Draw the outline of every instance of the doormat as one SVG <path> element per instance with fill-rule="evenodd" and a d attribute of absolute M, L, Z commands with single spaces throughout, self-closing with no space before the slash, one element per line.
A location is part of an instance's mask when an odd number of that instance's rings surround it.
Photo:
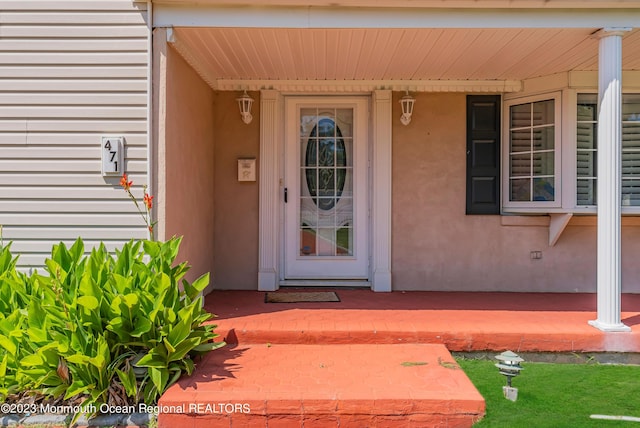
<path fill-rule="evenodd" d="M 265 292 L 265 303 L 290 303 L 313 302 L 340 302 L 338 295 L 334 292 Z"/>

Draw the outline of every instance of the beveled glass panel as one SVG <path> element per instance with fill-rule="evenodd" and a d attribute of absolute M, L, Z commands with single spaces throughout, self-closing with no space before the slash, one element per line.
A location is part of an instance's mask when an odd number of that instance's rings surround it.
<path fill-rule="evenodd" d="M 336 226 L 342 226 L 353 223 L 353 210 L 354 212 L 353 199 L 351 198 L 342 198 L 336 206 Z"/>
<path fill-rule="evenodd" d="M 553 150 L 555 146 L 555 126 L 544 126 L 546 127 L 534 128 L 533 131 L 533 150 Z"/>
<path fill-rule="evenodd" d="M 311 134 L 312 130 L 317 124 L 317 108 L 304 108 L 300 110 L 300 134 L 303 138 L 307 137 Z"/>
<path fill-rule="evenodd" d="M 511 131 L 510 146 L 510 152 L 520 152 L 531 151 L 532 129 L 524 129 L 522 130 Z"/>
<path fill-rule="evenodd" d="M 334 227 L 336 224 L 336 209 L 330 209 L 336 206 L 336 202 L 335 198 L 318 198 L 318 208 L 317 213 L 318 223 L 318 227 Z M 325 207 L 332 207 L 327 209 L 322 209 Z"/>
<path fill-rule="evenodd" d="M 336 165 L 339 167 L 345 166 L 352 167 L 353 165 L 353 140 L 350 138 L 344 138 L 339 141 L 343 144 L 338 144 L 336 147 Z"/>
<path fill-rule="evenodd" d="M 337 235 L 336 239 L 337 243 L 337 255 L 353 256 L 353 229 L 347 226 L 337 229 Z"/>
<path fill-rule="evenodd" d="M 531 179 L 528 178 L 524 179 L 510 179 L 510 201 L 531 201 Z"/>
<path fill-rule="evenodd" d="M 300 147 L 302 147 L 301 154 L 301 165 L 306 166 L 312 167 L 317 165 L 317 160 L 318 156 L 317 151 L 318 146 L 317 143 L 317 139 L 313 138 L 302 138 Z"/>
<path fill-rule="evenodd" d="M 527 153 L 528 154 L 513 155 L 511 156 L 510 169 L 510 177 L 525 176 L 531 176 L 531 155 Z"/>
<path fill-rule="evenodd" d="M 554 175 L 554 161 L 555 159 L 554 152 L 537 152 L 532 154 L 533 164 L 533 176 L 539 176 Z"/>
<path fill-rule="evenodd" d="M 301 194 L 302 197 L 316 197 L 318 194 L 317 188 L 318 176 L 318 168 L 301 168 L 301 174 L 302 172 L 301 181 L 301 187 L 302 185 Z"/>
<path fill-rule="evenodd" d="M 314 228 L 318 226 L 316 201 L 312 198 L 301 198 L 300 203 L 300 223 L 301 227 L 310 227 Z"/>
<path fill-rule="evenodd" d="M 546 178 L 533 178 L 533 201 L 554 201 L 555 197 L 554 178 L 550 177 Z"/>
<path fill-rule="evenodd" d="M 348 176 L 351 177 L 350 174 L 352 174 L 352 168 L 336 168 L 336 195 L 339 199 L 344 196 L 349 197 L 353 197 L 352 184 L 352 179 L 347 180 Z"/>
<path fill-rule="evenodd" d="M 554 124 L 555 116 L 554 100 L 546 100 L 533 103 L 533 124 L 534 126 Z"/>
<path fill-rule="evenodd" d="M 353 138 L 353 108 L 347 108 L 345 109 L 336 109 L 336 120 L 338 127 L 340 130 L 343 138 Z"/>
<path fill-rule="evenodd" d="M 319 168 L 317 171 L 318 175 L 317 190 L 317 195 L 322 198 L 327 197 L 336 197 L 336 168 Z M 331 206 L 326 209 L 329 209 L 333 206 Z"/>
<path fill-rule="evenodd" d="M 320 228 L 317 232 L 317 254 L 320 256 L 336 256 L 336 228 Z"/>
<path fill-rule="evenodd" d="M 317 135 L 313 135 L 321 138 L 336 138 L 336 127 L 335 122 L 332 115 L 328 115 L 326 116 L 319 116 L 318 120 L 317 131 Z"/>
<path fill-rule="evenodd" d="M 318 140 L 318 166 L 333 166 L 335 163 L 335 138 L 324 138 Z"/>
<path fill-rule="evenodd" d="M 313 256 L 317 255 L 316 234 L 316 230 L 312 228 L 301 228 L 300 231 L 300 256 Z"/>

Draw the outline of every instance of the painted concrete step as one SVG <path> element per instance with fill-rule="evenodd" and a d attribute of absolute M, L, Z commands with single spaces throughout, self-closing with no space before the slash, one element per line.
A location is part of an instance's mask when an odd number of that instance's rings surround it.
<path fill-rule="evenodd" d="M 255 291 L 216 291 L 207 297 L 205 308 L 219 317 L 212 321 L 219 326 L 216 331 L 230 343 L 374 344 L 439 343 L 456 352 L 512 350 L 518 352 L 640 352 L 640 295 L 624 294 L 622 301 L 622 321 L 633 328 L 631 333 L 605 333 L 589 325 L 588 321 L 596 318 L 596 295 L 582 294 L 394 292 L 390 293 L 374 293 L 369 290 L 336 290 L 341 302 L 305 303 L 265 303 L 264 293 Z"/>
<path fill-rule="evenodd" d="M 228 346 L 206 355 L 192 376 L 183 378 L 166 392 L 160 400 L 159 428 L 192 427 L 366 427 L 423 427 L 428 426 L 469 427 L 484 415 L 485 401 L 444 346 L 435 344 L 406 344 L 398 345 L 362 344 L 341 345 L 263 344 Z"/>

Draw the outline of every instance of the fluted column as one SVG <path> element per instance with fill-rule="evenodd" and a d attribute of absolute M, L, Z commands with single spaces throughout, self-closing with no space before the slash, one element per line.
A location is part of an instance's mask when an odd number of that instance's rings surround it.
<path fill-rule="evenodd" d="M 259 196 L 259 255 L 258 278 L 258 289 L 262 291 L 272 291 L 277 290 L 279 282 L 278 238 L 279 234 L 278 215 L 278 208 L 280 201 L 280 176 L 279 155 L 280 127 L 282 122 L 281 111 L 281 96 L 279 92 L 274 90 L 262 90 L 260 98 L 261 105 L 260 110 L 260 135 Z"/>
<path fill-rule="evenodd" d="M 622 80 L 622 36 L 627 29 L 603 29 L 599 34 L 599 82 L 597 150 L 598 163 L 597 186 L 597 319 L 588 323 L 603 331 L 630 331 L 630 328 L 621 322 L 621 166 L 622 118 L 621 114 Z"/>

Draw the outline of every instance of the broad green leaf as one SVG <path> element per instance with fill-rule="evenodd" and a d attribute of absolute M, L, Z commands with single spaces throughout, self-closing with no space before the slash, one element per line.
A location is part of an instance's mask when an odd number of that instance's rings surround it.
<path fill-rule="evenodd" d="M 64 399 L 68 399 L 77 395 L 82 394 L 91 389 L 95 389 L 95 384 L 85 384 L 79 381 L 75 381 L 67 387 Z"/>
<path fill-rule="evenodd" d="M 17 350 L 17 346 L 12 339 L 9 338 L 3 335 L 0 335 L 0 346 L 5 349 L 8 353 L 15 357 L 16 355 Z"/>
<path fill-rule="evenodd" d="M 209 285 L 210 279 L 210 275 L 208 272 L 202 275 L 194 281 L 193 281 L 191 285 L 199 292 L 201 292 Z M 191 296 L 192 300 L 195 296 Z"/>
<path fill-rule="evenodd" d="M 5 354 L 4 356 L 0 362 L 0 382 L 6 379 L 7 369 L 8 359 L 8 355 Z"/>
<path fill-rule="evenodd" d="M 27 355 L 23 357 L 20 361 L 20 365 L 26 367 L 30 367 L 39 366 L 43 364 L 44 362 L 43 358 L 40 355 L 36 354 L 30 354 L 32 355 Z"/>
<path fill-rule="evenodd" d="M 134 293 L 129 293 L 123 297 L 123 300 L 125 304 L 129 309 L 132 309 L 139 304 L 139 300 L 138 296 Z"/>
<path fill-rule="evenodd" d="M 90 311 L 94 311 L 95 310 L 99 307 L 99 303 L 97 298 L 93 296 L 87 295 L 83 296 L 82 296 L 77 299 L 77 303 L 85 308 Z"/>
<path fill-rule="evenodd" d="M 84 244 L 81 238 L 79 236 L 76 241 L 74 243 L 69 250 L 69 254 L 72 262 L 78 263 L 84 254 Z"/>
<path fill-rule="evenodd" d="M 178 346 L 182 341 L 188 337 L 191 330 L 191 316 L 186 318 L 182 319 L 172 328 L 167 337 L 167 340 L 174 348 Z"/>
<path fill-rule="evenodd" d="M 115 370 L 117 375 L 125 389 L 125 391 L 128 397 L 135 397 L 137 394 L 137 383 L 134 371 L 132 368 L 129 368 L 126 373 L 118 369 Z"/>
<path fill-rule="evenodd" d="M 150 368 L 150 376 L 155 387 L 161 393 L 163 393 L 168 381 L 169 373 L 168 369 L 164 368 Z"/>
<path fill-rule="evenodd" d="M 73 364 L 83 365 L 87 365 L 91 363 L 91 358 L 85 355 L 79 354 L 75 354 L 66 358 L 67 362 Z"/>
<path fill-rule="evenodd" d="M 224 342 L 207 342 L 209 343 L 202 344 L 197 346 L 193 348 L 193 351 L 200 353 L 203 353 L 211 351 L 225 346 L 227 344 Z"/>
<path fill-rule="evenodd" d="M 175 348 L 174 352 L 169 354 L 169 362 L 184 359 L 185 355 L 195 348 L 201 341 L 197 338 L 191 338 L 183 341 Z"/>
<path fill-rule="evenodd" d="M 163 342 L 167 350 L 168 355 L 170 356 L 175 352 L 175 348 L 168 342 L 166 338 L 163 338 Z"/>
<path fill-rule="evenodd" d="M 167 366 L 167 356 L 166 351 L 163 345 L 158 345 L 150 351 L 137 362 L 135 366 L 144 367 L 154 367 L 158 368 Z"/>
<path fill-rule="evenodd" d="M 151 321 L 141 315 L 136 321 L 135 325 L 136 325 L 134 330 L 129 333 L 133 337 L 141 337 L 143 334 L 147 333 L 151 330 L 152 326 Z"/>

